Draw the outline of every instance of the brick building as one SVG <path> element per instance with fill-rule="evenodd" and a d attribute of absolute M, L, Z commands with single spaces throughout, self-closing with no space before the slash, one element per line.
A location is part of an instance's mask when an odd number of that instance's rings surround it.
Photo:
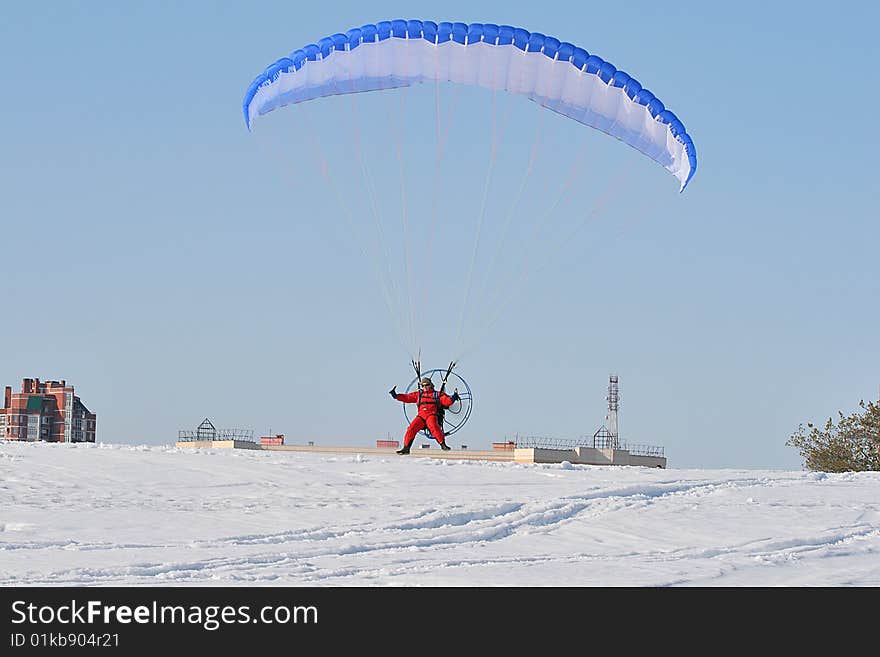
<path fill-rule="evenodd" d="M 24 378 L 21 393 L 13 393 L 11 385 L 6 387 L 3 406 L 0 410 L 0 439 L 10 440 L 58 442 L 95 442 L 96 418 L 74 393 L 74 386 L 66 384 L 66 380 L 42 382 L 38 379 Z"/>

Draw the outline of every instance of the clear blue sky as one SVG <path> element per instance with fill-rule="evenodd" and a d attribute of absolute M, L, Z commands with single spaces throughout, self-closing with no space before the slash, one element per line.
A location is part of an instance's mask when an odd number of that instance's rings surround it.
<path fill-rule="evenodd" d="M 0 324 L 0 384 L 17 386 L 25 376 L 68 379 L 98 418 L 99 441 L 161 444 L 209 416 L 216 425 L 285 433 L 291 441 L 363 445 L 403 431 L 404 416 L 385 391 L 410 382 L 409 355 L 370 266 L 388 266 L 403 301 L 407 266 L 414 281 L 428 269 L 434 278 L 413 308 L 428 315 L 419 325 L 425 366 L 441 367 L 456 349 L 456 334 L 485 335 L 459 362 L 476 398 L 474 415 L 452 444 L 479 448 L 516 433 L 571 438 L 593 433 L 603 422 L 608 373 L 620 374 L 622 439 L 665 446 L 671 467 L 800 467 L 799 454 L 783 444 L 800 423 L 851 411 L 880 390 L 880 277 L 876 121 L 879 11 L 871 2 L 737 4 L 454 2 L 356 2 L 20 3 L 6 8 L 0 30 L 4 99 L 0 109 L 3 320 Z M 492 94 L 442 89 L 441 106 L 451 126 L 436 240 L 430 257 L 423 245 L 432 203 L 435 90 L 424 87 L 374 98 L 281 109 L 246 131 L 241 114 L 242 95 L 254 76 L 275 59 L 335 31 L 393 18 L 509 23 L 579 44 L 635 76 L 680 117 L 697 146 L 699 170 L 683 195 L 663 169 L 617 141 L 541 110 L 524 99 L 496 98 L 497 166 L 491 179 L 491 210 L 513 195 L 539 119 L 543 152 L 521 207 L 531 218 L 553 204 L 559 183 L 575 172 L 578 181 L 551 214 L 560 216 L 560 236 L 600 198 L 604 211 L 561 245 L 530 241 L 515 228 L 505 243 L 490 223 L 479 241 L 476 290 L 496 244 L 507 254 L 525 253 L 530 273 L 496 323 L 489 325 L 476 301 L 461 315 L 491 142 Z M 370 236 L 362 176 L 351 148 L 358 137 L 365 151 L 384 154 L 368 160 L 390 253 L 365 258 L 315 160 L 321 152 Z M 400 133 L 408 195 L 402 203 L 394 144 L 374 141 Z M 499 264 L 484 288 L 500 295 L 512 279 Z M 411 244 L 398 250 L 402 207 L 408 208 Z"/>

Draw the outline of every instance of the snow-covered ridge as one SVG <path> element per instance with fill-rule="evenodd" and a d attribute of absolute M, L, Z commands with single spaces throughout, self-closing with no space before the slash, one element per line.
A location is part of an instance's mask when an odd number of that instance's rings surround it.
<path fill-rule="evenodd" d="M 5 585 L 394 585 L 880 585 L 880 473 L 831 474 L 768 470 L 683 470 L 630 467 L 416 459 L 388 456 L 194 449 L 147 445 L 0 443 L 0 492 L 7 502 L 0 511 L 0 584 Z"/>

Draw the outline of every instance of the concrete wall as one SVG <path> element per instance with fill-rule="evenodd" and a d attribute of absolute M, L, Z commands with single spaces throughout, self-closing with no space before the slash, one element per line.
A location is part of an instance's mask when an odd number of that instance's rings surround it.
<path fill-rule="evenodd" d="M 574 450 L 578 453 L 578 463 L 639 466 L 642 467 L 666 467 L 666 461 L 665 457 L 661 457 L 638 455 L 631 454 L 628 450 L 616 449 L 599 449 L 587 447 L 578 447 Z"/>
<path fill-rule="evenodd" d="M 622 450 L 616 450 L 609 448 L 603 449 L 580 446 L 575 448 L 576 456 L 576 462 L 600 465 L 622 464 L 623 459 Z"/>
<path fill-rule="evenodd" d="M 667 466 L 667 459 L 664 457 L 659 457 L 635 455 L 630 455 L 629 459 L 630 465 L 635 466 L 649 467 L 666 468 Z"/>
<path fill-rule="evenodd" d="M 666 459 L 662 457 L 643 456 L 630 454 L 628 450 L 614 449 L 601 449 L 580 446 L 570 450 L 535 448 L 518 448 L 514 450 L 514 461 L 524 463 L 559 463 L 565 460 L 575 464 L 604 465 L 622 465 L 666 468 Z"/>
<path fill-rule="evenodd" d="M 559 463 L 563 461 L 573 462 L 578 458 L 574 450 L 534 448 L 516 448 L 514 451 L 514 461 L 521 463 Z"/>

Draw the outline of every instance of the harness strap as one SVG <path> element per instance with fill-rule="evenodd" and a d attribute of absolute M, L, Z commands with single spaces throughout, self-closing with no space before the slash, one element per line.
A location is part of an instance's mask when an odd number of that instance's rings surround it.
<path fill-rule="evenodd" d="M 432 405 L 439 407 L 441 406 L 439 399 L 440 394 L 437 390 L 433 391 L 432 395 L 432 399 L 426 401 L 422 401 L 422 391 L 420 390 L 418 394 L 417 403 L 418 407 Z"/>

